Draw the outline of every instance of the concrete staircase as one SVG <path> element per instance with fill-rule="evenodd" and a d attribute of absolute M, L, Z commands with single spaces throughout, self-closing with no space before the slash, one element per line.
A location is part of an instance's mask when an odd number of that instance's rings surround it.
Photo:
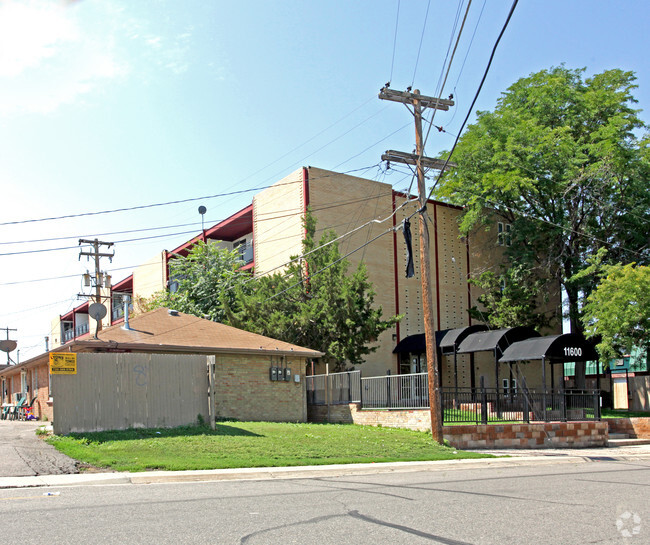
<path fill-rule="evenodd" d="M 608 440 L 608 447 L 627 446 L 643 445 L 650 444 L 650 439 L 646 439 L 633 437 L 626 433 L 609 433 Z"/>

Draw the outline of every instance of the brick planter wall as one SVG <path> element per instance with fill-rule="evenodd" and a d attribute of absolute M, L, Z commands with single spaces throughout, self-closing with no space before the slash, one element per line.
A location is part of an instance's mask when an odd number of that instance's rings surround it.
<path fill-rule="evenodd" d="M 588 422 L 567 422 L 549 423 L 453 426 L 445 426 L 444 435 L 455 447 L 463 449 L 500 448 L 578 448 L 607 446 L 608 436 L 608 426 L 606 422 L 592 421 Z"/>
<path fill-rule="evenodd" d="M 609 422 L 588 421 L 590 422 L 571 422 L 489 425 L 457 425 L 444 427 L 444 437 L 454 446 L 461 449 L 536 448 L 578 448 L 607 446 Z M 430 431 L 430 414 L 428 409 L 400 410 L 360 410 L 358 403 L 330 406 L 330 422 L 403 428 L 421 431 Z M 327 406 L 309 405 L 309 422 L 327 422 Z"/>
<path fill-rule="evenodd" d="M 637 438 L 650 439 L 650 418 L 646 417 L 638 417 L 634 418 L 627 418 L 605 419 L 609 427 L 609 433 L 623 433 L 628 435 L 633 438 Z"/>

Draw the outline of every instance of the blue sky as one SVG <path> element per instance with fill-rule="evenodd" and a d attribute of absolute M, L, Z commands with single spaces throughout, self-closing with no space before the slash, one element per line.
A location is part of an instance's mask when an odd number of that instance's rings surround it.
<path fill-rule="evenodd" d="M 351 172 L 406 188 L 409 180 L 400 172 L 384 173 L 378 167 L 381 153 L 387 149 L 410 151 L 414 145 L 412 119 L 403 106 L 377 100 L 377 91 L 389 79 L 396 90 L 412 84 L 424 94 L 435 95 L 458 13 L 461 21 L 468 1 L 404 0 L 398 0 L 346 1 L 249 1 L 233 2 L 187 0 L 12 2 L 0 2 L 0 223 L 143 205 L 264 187 L 303 165 Z M 78 249 L 43 251 L 52 248 L 77 246 L 77 237 L 96 235 L 109 242 L 167 233 L 165 238 L 117 243 L 115 260 L 104 265 L 117 281 L 128 275 L 131 267 L 190 238 L 180 232 L 200 230 L 199 204 L 207 206 L 206 221 L 213 223 L 250 203 L 253 192 L 234 197 L 224 197 L 150 209 L 53 221 L 0 226 L 0 327 L 17 328 L 21 361 L 42 352 L 52 317 L 77 306 L 76 294 L 82 290 L 80 275 L 91 265 L 78 260 Z M 475 110 L 493 108 L 500 93 L 520 77 L 564 62 L 570 68 L 586 67 L 588 75 L 614 67 L 637 73 L 639 109 L 650 109 L 650 75 L 647 37 L 648 7 L 642 2 L 521 0 L 503 38 Z M 437 112 L 435 121 L 449 133 L 432 132 L 426 151 L 430 157 L 449 147 L 466 114 L 511 2 L 473 0 L 443 94 L 455 94 L 456 106 L 449 112 Z M 126 234 L 104 233 L 188 224 L 194 225 Z M 53 237 L 72 237 L 66 240 L 26 242 Z M 32 281 L 70 275 L 59 280 Z"/>

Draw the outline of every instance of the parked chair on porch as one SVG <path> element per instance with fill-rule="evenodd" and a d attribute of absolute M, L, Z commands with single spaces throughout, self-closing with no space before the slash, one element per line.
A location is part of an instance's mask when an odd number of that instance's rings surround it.
<path fill-rule="evenodd" d="M 12 407 L 11 406 L 10 412 L 8 418 L 12 420 L 17 420 L 19 417 L 21 408 L 25 405 L 26 401 L 26 396 L 22 395 L 18 400 L 16 404 Z"/>
<path fill-rule="evenodd" d="M 0 419 L 4 420 L 8 420 L 10 412 L 13 407 L 14 406 L 8 403 L 4 403 L 2 406 L 2 411 L 0 414 Z"/>

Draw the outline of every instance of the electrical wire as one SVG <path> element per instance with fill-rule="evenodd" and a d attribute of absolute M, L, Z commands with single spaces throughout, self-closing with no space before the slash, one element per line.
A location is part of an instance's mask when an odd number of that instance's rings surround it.
<path fill-rule="evenodd" d="M 398 28 L 400 5 L 401 0 L 398 0 L 397 5 L 397 10 L 395 26 L 392 57 L 391 64 L 390 77 L 388 81 L 388 86 L 390 86 L 390 82 L 392 81 L 395 56 L 396 48 L 396 44 Z"/>
<path fill-rule="evenodd" d="M 88 212 L 58 216 L 4 222 L 0 222 L 0 226 L 24 224 L 73 218 L 100 215 L 108 214 L 127 211 L 138 210 L 196 201 L 236 195 L 255 191 L 259 189 L 248 189 L 199 197 L 142 205 L 92 212 Z M 276 185 L 287 185 L 288 183 L 282 184 L 273 184 Z"/>
<path fill-rule="evenodd" d="M 394 232 L 394 228 L 391 228 L 374 237 L 360 246 L 342 256 L 338 259 L 330 263 L 324 267 L 316 271 L 310 273 L 303 279 L 293 284 L 287 288 L 267 298 L 262 304 L 279 296 L 296 287 L 304 282 L 325 271 L 354 253 L 362 249 L 387 234 Z"/>
<path fill-rule="evenodd" d="M 458 33 L 451 57 L 447 66 L 447 70 L 443 81 L 437 94 L 439 96 L 443 93 L 456 52 L 469 12 L 471 6 L 472 0 L 469 0 L 461 26 L 461 27 Z M 431 117 L 429 121 L 429 125 L 422 147 L 423 153 L 427 143 L 431 128 L 437 111 L 437 107 L 434 107 Z"/>
<path fill-rule="evenodd" d="M 436 180 L 430 190 L 427 199 L 430 199 L 436 186 L 437 186 L 444 174 L 459 140 L 461 134 L 471 114 L 487 76 L 496 52 L 497 48 L 514 12 L 519 0 L 514 0 L 504 24 L 492 49 L 490 57 L 478 88 L 473 99 L 466 116 L 459 130 L 451 150 Z"/>
<path fill-rule="evenodd" d="M 415 78 L 419 61 L 420 55 L 426 27 L 431 0 L 428 0 L 421 36 L 417 55 L 411 84 L 411 88 L 414 84 Z"/>

